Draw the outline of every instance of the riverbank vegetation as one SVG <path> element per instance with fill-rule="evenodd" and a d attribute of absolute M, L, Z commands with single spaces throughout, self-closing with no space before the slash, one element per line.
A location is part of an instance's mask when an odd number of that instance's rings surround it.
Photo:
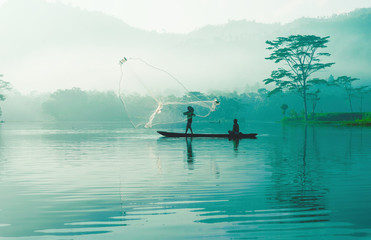
<path fill-rule="evenodd" d="M 119 98 L 115 92 L 86 91 L 78 88 L 59 90 L 52 93 L 35 94 L 22 94 L 13 90 L 7 93 L 7 100 L 2 102 L 3 120 L 9 121 L 128 121 L 126 112 Z M 208 99 L 216 99 L 221 103 L 217 107 L 216 111 L 211 113 L 209 117 L 203 119 L 195 117 L 195 121 L 232 121 L 235 117 L 241 121 L 282 121 L 289 123 L 302 122 L 304 117 L 302 103 L 297 95 L 293 93 L 279 93 L 269 96 L 269 91 L 256 84 L 256 86 L 247 86 L 243 92 L 216 91 L 207 93 L 198 92 L 199 98 Z M 371 104 L 365 104 L 371 102 L 371 93 L 363 94 L 362 97 L 353 96 L 352 106 L 355 111 L 351 114 L 347 97 L 342 89 L 325 86 L 321 86 L 320 100 L 308 100 L 311 107 L 307 122 L 331 122 L 348 121 L 347 125 L 356 122 L 361 124 L 370 120 Z M 150 108 L 148 96 L 131 95 L 127 97 L 127 101 L 134 101 L 139 103 L 137 111 Z M 316 101 L 316 105 L 313 109 L 312 101 Z M 179 115 L 183 112 L 180 108 Z M 148 109 L 148 114 L 152 113 Z"/>
<path fill-rule="evenodd" d="M 328 47 L 327 46 L 330 37 L 320 37 L 312 35 L 292 35 L 288 37 L 279 37 L 275 40 L 271 41 L 266 41 L 267 49 L 271 51 L 270 56 L 265 59 L 272 60 L 279 65 L 277 70 L 273 70 L 270 77 L 262 81 L 267 85 L 273 83 L 276 87 L 267 94 L 270 96 L 279 93 L 294 93 L 301 97 L 303 101 L 303 111 L 299 114 L 292 109 L 289 117 L 285 117 L 288 106 L 286 103 L 281 105 L 282 112 L 284 116 L 283 122 L 288 123 L 340 123 L 345 125 L 370 126 L 371 122 L 370 117 L 368 113 L 363 113 L 363 105 L 364 97 L 371 92 L 369 85 L 367 84 L 357 86 L 353 83 L 361 79 L 344 75 L 335 78 L 331 75 L 328 79 L 312 75 L 335 64 L 334 62 L 328 63 L 322 63 L 320 58 L 331 54 L 327 52 L 317 51 Z M 350 113 L 339 112 L 335 113 L 315 113 L 316 109 L 324 93 L 331 92 L 332 88 L 341 89 L 344 100 L 348 101 Z M 355 112 L 353 104 L 354 98 L 360 98 L 360 112 Z"/>
<path fill-rule="evenodd" d="M 371 112 L 364 113 L 358 112 L 352 112 L 354 113 L 346 112 L 339 112 L 337 113 L 317 113 L 312 115 L 309 120 L 306 121 L 303 116 L 299 116 L 298 114 L 293 113 L 291 116 L 285 117 L 282 120 L 283 123 L 317 124 L 331 124 L 351 126 L 371 126 Z"/>

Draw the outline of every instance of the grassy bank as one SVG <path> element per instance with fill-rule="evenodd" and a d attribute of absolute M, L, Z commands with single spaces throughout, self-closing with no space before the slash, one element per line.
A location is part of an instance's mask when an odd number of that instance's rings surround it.
<path fill-rule="evenodd" d="M 331 124 L 351 126 L 371 126 L 371 112 L 366 113 L 362 113 L 356 112 L 358 113 L 319 113 L 312 115 L 308 116 L 308 120 L 305 121 L 303 116 L 284 117 L 282 120 L 283 123 L 296 123 L 319 124 Z"/>

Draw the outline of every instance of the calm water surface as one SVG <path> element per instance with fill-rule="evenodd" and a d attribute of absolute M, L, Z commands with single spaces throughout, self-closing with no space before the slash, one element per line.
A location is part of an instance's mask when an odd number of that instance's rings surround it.
<path fill-rule="evenodd" d="M 236 142 L 225 139 L 201 139 L 161 138 L 154 129 L 136 130 L 119 123 L 7 123 L 0 126 L 0 239 L 204 239 L 371 239 L 371 129 L 325 126 L 285 126 L 275 123 L 249 123 L 240 123 L 242 131 L 259 133 L 258 139 L 246 139 Z M 224 132 L 229 127 L 222 124 L 194 124 L 194 130 L 200 132 Z"/>

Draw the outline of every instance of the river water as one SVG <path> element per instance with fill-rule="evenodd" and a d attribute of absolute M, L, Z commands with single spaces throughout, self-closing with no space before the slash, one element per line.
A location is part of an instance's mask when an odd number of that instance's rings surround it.
<path fill-rule="evenodd" d="M 238 142 L 225 139 L 204 139 L 164 138 L 159 136 L 154 129 L 133 129 L 121 123 L 81 123 L 8 123 L 0 125 L 0 239 L 198 239 L 371 239 L 371 128 L 331 126 L 293 126 L 276 123 L 249 122 L 240 124 L 241 131 L 259 133 L 257 139 L 243 139 Z M 196 132 L 225 132 L 230 126 L 215 123 L 203 124 L 195 122 L 193 127 Z M 174 126 L 174 131 L 185 131 Z"/>

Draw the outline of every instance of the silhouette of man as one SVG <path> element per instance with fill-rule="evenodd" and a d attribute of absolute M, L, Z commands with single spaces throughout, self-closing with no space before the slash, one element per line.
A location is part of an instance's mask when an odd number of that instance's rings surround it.
<path fill-rule="evenodd" d="M 193 133 L 191 126 L 193 117 L 195 116 L 193 107 L 189 106 L 188 107 L 188 111 L 183 113 L 183 114 L 187 116 L 187 122 L 185 134 L 187 134 L 188 130 L 189 128 L 191 132 L 192 135 Z"/>
<path fill-rule="evenodd" d="M 238 120 L 236 119 L 234 119 L 234 122 L 232 131 L 228 131 L 229 134 L 233 135 L 240 134 Z"/>

